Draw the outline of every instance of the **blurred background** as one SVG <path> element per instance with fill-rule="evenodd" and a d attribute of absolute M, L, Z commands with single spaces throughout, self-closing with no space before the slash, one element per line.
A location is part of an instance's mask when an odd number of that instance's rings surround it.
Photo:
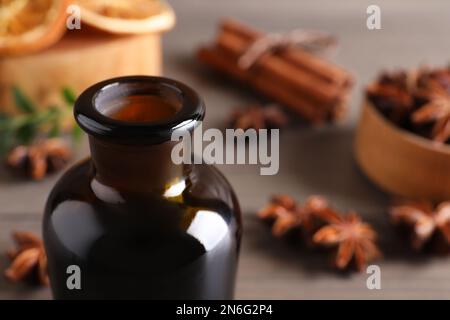
<path fill-rule="evenodd" d="M 387 211 L 389 196 L 378 189 L 358 170 L 353 157 L 354 133 L 363 99 L 364 87 L 385 69 L 410 68 L 422 65 L 443 66 L 449 63 L 450 43 L 448 39 L 450 5 L 448 1 L 380 1 L 349 0 L 345 1 L 249 0 L 240 1 L 170 0 L 176 19 L 175 27 L 160 26 L 162 33 L 134 37 L 106 34 L 82 23 L 82 30 L 70 30 L 56 43 L 28 54 L 16 57 L 0 56 L 0 90 L 10 90 L 12 79 L 19 79 L 12 85 L 21 86 L 24 94 L 43 99 L 38 105 L 63 104 L 64 88 L 69 86 L 75 96 L 91 80 L 83 80 L 78 83 L 66 83 L 69 76 L 77 79 L 81 70 L 98 75 L 108 73 L 108 59 L 114 59 L 114 73 L 159 73 L 189 84 L 204 98 L 207 108 L 205 127 L 225 128 L 233 108 L 262 101 L 257 94 L 200 64 L 195 57 L 196 48 L 213 41 L 222 18 L 231 17 L 266 32 L 281 32 L 299 28 L 319 30 L 330 33 L 338 39 L 338 50 L 330 59 L 351 73 L 355 80 L 346 117 L 338 123 L 315 127 L 300 122 L 281 131 L 280 142 L 280 172 L 274 176 L 259 176 L 259 166 L 241 165 L 218 165 L 236 190 L 244 216 L 244 234 L 236 290 L 237 299 L 368 299 L 419 298 L 450 299 L 450 258 L 413 253 L 408 243 L 402 240 L 389 222 Z M 312 251 L 300 246 L 286 244 L 272 236 L 268 227 L 257 218 L 256 213 L 274 193 L 286 193 L 301 201 L 313 194 L 323 194 L 340 210 L 354 209 L 378 231 L 385 259 L 378 261 L 382 274 L 382 290 L 367 290 L 365 273 L 338 273 L 329 268 L 329 262 L 322 252 Z M 3 166 L 0 170 L 0 252 L 5 252 L 12 244 L 10 235 L 13 230 L 30 230 L 40 234 L 42 212 L 47 195 L 63 170 L 37 181 L 19 178 Z M 50 289 L 9 282 L 0 277 L 0 299 L 50 299 Z M 381 8 L 381 30 L 368 30 L 366 8 L 374 3 Z M 45 72 L 51 68 L 56 74 L 52 85 L 56 92 L 49 96 L 35 88 L 46 81 Z M 71 163 L 88 155 L 87 139 L 83 136 Z M 15 113 L 11 97 L 2 99 L 4 110 Z M 9 263 L 6 255 L 0 255 L 0 270 L 5 269 Z M 64 70 L 64 64 L 73 66 L 70 76 Z M 82 36 L 71 34 L 84 31 L 85 26 L 90 33 Z M 158 46 L 158 36 L 162 39 L 161 52 Z"/>

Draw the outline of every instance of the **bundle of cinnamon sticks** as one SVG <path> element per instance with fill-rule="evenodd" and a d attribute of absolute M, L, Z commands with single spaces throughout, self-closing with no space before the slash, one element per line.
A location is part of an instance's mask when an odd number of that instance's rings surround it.
<path fill-rule="evenodd" d="M 251 87 L 263 95 L 296 111 L 301 117 L 310 122 L 316 124 L 338 120 L 344 115 L 349 94 L 352 84 L 352 79 L 349 73 L 343 69 L 329 62 L 298 47 L 289 47 L 267 54 L 261 55 L 250 69 L 241 68 L 238 61 L 254 42 L 266 35 L 246 25 L 233 20 L 225 20 L 221 25 L 217 38 L 214 44 L 200 48 L 197 53 L 198 59 L 202 62 L 227 75 Z"/>

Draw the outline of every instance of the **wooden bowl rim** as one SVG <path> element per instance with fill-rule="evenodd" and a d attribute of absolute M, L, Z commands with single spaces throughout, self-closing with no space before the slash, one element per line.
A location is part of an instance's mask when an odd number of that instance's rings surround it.
<path fill-rule="evenodd" d="M 369 101 L 366 98 L 363 107 L 368 108 L 383 125 L 389 128 L 402 139 L 412 144 L 417 146 L 428 150 L 432 152 L 442 153 L 450 156 L 450 146 L 446 144 L 442 143 L 438 143 L 414 133 L 400 127 L 399 127 L 390 121 Z"/>

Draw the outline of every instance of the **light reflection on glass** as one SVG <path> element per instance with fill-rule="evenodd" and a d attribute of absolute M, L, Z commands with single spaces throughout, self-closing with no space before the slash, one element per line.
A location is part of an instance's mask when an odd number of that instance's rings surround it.
<path fill-rule="evenodd" d="M 117 204 L 124 203 L 125 201 L 118 191 L 108 186 L 101 184 L 98 180 L 94 179 L 91 182 L 91 188 L 95 195 L 100 199 L 105 202 L 113 204 Z"/>
<path fill-rule="evenodd" d="M 221 216 L 215 212 L 206 210 L 201 210 L 196 213 L 196 215 L 191 224 L 187 230 L 187 233 L 195 237 L 198 241 L 202 243 L 206 251 L 209 251 L 215 247 L 224 237 L 228 232 L 228 226 Z"/>
<path fill-rule="evenodd" d="M 104 231 L 96 216 L 96 214 L 92 207 L 88 204 L 80 201 L 67 201 L 58 205 L 55 209 L 51 219 L 52 226 L 56 233 L 57 238 L 59 238 L 61 245 L 65 246 L 67 250 L 78 256 L 83 257 L 87 255 L 93 242 L 94 242 L 102 236 Z"/>
<path fill-rule="evenodd" d="M 164 193 L 164 197 L 168 198 L 173 197 L 180 196 L 186 187 L 186 181 L 184 180 L 181 181 L 176 183 L 169 187 Z"/>

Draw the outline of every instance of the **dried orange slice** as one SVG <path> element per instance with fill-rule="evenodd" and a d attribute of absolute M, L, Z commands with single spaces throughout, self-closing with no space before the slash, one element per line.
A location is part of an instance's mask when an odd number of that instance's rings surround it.
<path fill-rule="evenodd" d="M 81 21 L 98 29 L 114 33 L 124 34 L 161 32 L 169 29 L 175 24 L 175 16 L 171 7 L 165 2 L 161 0 L 76 0 L 75 3 L 79 5 L 81 9 Z"/>
<path fill-rule="evenodd" d="M 59 40 L 65 32 L 66 13 L 68 1 L 64 0 L 0 0 L 0 55 L 11 54 L 20 54 L 34 52 L 50 46 Z"/>

